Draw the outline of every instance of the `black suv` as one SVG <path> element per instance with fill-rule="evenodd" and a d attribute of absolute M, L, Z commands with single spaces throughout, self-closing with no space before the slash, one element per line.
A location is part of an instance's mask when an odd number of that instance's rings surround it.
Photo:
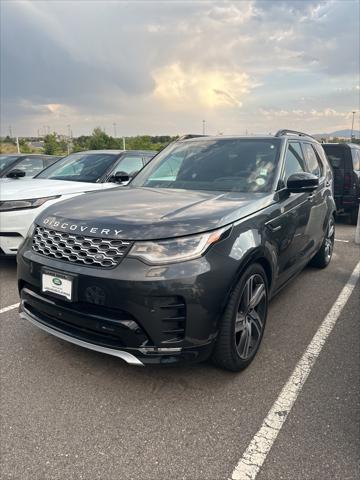
<path fill-rule="evenodd" d="M 128 186 L 80 196 L 51 206 L 37 218 L 18 254 L 18 285 L 21 298 L 21 316 L 47 332 L 75 344 L 119 357 L 131 364 L 169 364 L 185 360 L 198 361 L 211 357 L 217 365 L 232 371 L 242 370 L 253 360 L 263 336 L 269 299 L 310 262 L 321 269 L 330 263 L 333 249 L 335 204 L 332 192 L 332 173 L 321 145 L 311 136 L 283 129 L 274 136 L 260 137 L 207 137 L 181 140 L 170 145 L 149 162 Z"/>
<path fill-rule="evenodd" d="M 322 144 L 329 161 L 333 169 L 334 175 L 334 195 L 338 213 L 345 213 L 350 215 L 350 220 L 351 224 L 356 225 L 357 221 L 360 199 L 360 146 L 356 144 L 334 143 Z"/>

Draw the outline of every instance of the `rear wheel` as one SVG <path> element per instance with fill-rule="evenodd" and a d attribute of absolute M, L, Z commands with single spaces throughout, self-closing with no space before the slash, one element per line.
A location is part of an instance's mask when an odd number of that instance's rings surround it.
<path fill-rule="evenodd" d="M 212 357 L 213 362 L 218 366 L 231 371 L 239 371 L 245 368 L 251 363 L 255 356 L 261 343 L 266 321 L 268 305 L 268 291 L 267 278 L 263 268 L 258 264 L 252 264 L 244 273 L 231 295 L 222 319 L 219 333 Z"/>
<path fill-rule="evenodd" d="M 325 268 L 330 263 L 332 256 L 334 244 L 335 236 L 335 223 L 334 216 L 331 214 L 328 224 L 326 235 L 323 242 L 321 247 L 317 254 L 311 260 L 310 264 L 318 268 Z"/>

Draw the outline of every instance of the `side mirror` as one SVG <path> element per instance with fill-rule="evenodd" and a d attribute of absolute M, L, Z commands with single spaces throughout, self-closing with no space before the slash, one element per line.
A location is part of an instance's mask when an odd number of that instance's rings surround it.
<path fill-rule="evenodd" d="M 6 175 L 9 178 L 20 178 L 25 176 L 26 174 L 26 172 L 22 170 L 18 169 L 15 169 L 11 171 Z"/>
<path fill-rule="evenodd" d="M 293 193 L 312 192 L 318 187 L 319 181 L 318 177 L 310 173 L 306 172 L 301 172 L 294 174 L 290 175 L 287 181 L 286 189 L 289 193 Z"/>
<path fill-rule="evenodd" d="M 119 183 L 128 182 L 130 179 L 130 177 L 128 173 L 122 171 L 118 171 L 120 172 L 117 172 L 109 178 L 109 181 L 115 183 Z"/>

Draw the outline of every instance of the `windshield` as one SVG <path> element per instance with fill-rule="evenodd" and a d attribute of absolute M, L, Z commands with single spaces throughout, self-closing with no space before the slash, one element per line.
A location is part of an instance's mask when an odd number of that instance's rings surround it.
<path fill-rule="evenodd" d="M 269 191 L 273 184 L 275 171 L 278 159 L 281 140 L 274 138 L 268 139 L 218 139 L 176 143 L 158 154 L 156 158 L 145 167 L 132 182 L 132 186 L 194 190 L 256 192 L 262 192 Z"/>
<path fill-rule="evenodd" d="M 0 172 L 4 171 L 7 168 L 14 162 L 19 158 L 15 156 L 1 155 L 0 156 Z"/>
<path fill-rule="evenodd" d="M 95 183 L 103 176 L 112 164 L 116 161 L 119 156 L 115 154 L 95 153 L 76 153 L 59 160 L 39 174 L 36 178 L 45 178 L 50 179 L 74 181 Z"/>

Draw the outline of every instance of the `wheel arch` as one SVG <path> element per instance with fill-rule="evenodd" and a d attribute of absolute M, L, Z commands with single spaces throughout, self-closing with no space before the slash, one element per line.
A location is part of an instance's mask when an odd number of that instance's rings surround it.
<path fill-rule="evenodd" d="M 274 272 L 275 268 L 272 262 L 266 253 L 262 248 L 259 248 L 247 255 L 243 260 L 232 283 L 231 287 L 226 300 L 226 304 L 232 292 L 236 286 L 245 271 L 251 264 L 256 263 L 260 264 L 264 270 L 267 278 L 268 288 L 271 298 L 271 291 L 273 287 L 274 283 Z"/>

